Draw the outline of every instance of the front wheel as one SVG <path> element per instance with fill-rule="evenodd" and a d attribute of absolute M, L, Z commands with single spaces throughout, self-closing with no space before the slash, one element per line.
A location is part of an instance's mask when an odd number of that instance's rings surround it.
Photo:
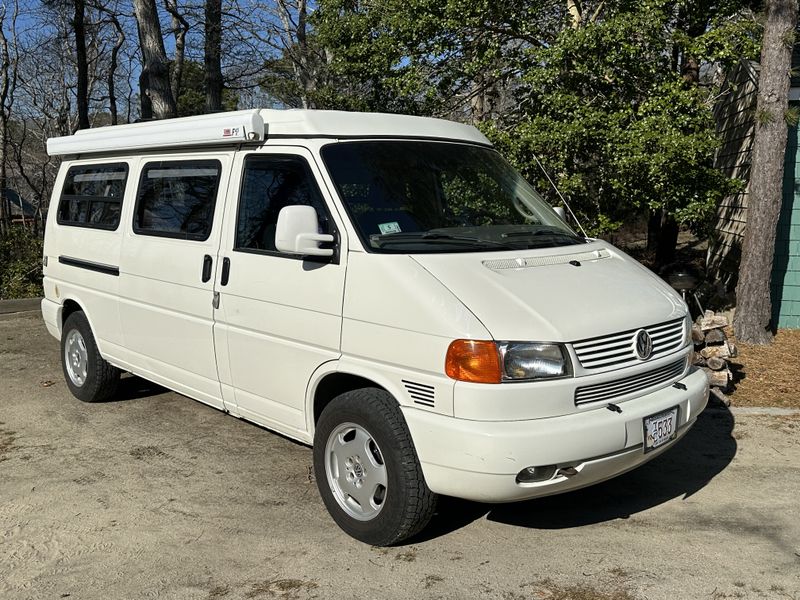
<path fill-rule="evenodd" d="M 419 532 L 427 525 L 435 510 L 437 496 L 427 488 L 409 432 L 396 401 L 384 390 L 370 388 L 348 392 L 337 397 L 326 406 L 317 424 L 314 443 L 314 467 L 318 487 L 325 505 L 336 522 L 346 533 L 363 542 L 377 546 L 385 546 L 397 543 Z"/>
<path fill-rule="evenodd" d="M 111 398 L 116 392 L 121 372 L 102 358 L 99 351 L 89 324 L 83 312 L 74 312 L 67 317 L 62 330 L 61 349 L 62 365 L 67 386 L 75 397 L 85 402 L 99 402 Z"/>

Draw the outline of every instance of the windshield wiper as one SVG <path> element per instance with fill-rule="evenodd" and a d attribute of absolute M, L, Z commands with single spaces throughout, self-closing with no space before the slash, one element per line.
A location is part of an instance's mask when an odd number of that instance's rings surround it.
<path fill-rule="evenodd" d="M 419 243 L 420 241 L 427 242 L 444 242 L 467 243 L 482 246 L 500 247 L 506 249 L 515 249 L 511 246 L 502 242 L 472 237 L 455 235 L 431 231 L 427 232 L 408 232 L 384 234 L 375 234 L 370 236 L 370 240 L 371 244 L 381 247 L 386 244 L 397 243 Z"/>
<path fill-rule="evenodd" d="M 540 229 L 536 230 L 531 230 L 507 232 L 502 234 L 503 238 L 530 236 L 546 236 L 565 238 L 577 243 L 581 243 L 585 242 L 585 239 L 575 235 L 552 229 Z"/>

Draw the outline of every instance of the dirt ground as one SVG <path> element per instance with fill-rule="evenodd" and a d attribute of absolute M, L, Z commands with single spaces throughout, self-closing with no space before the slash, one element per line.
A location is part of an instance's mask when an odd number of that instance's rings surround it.
<path fill-rule="evenodd" d="M 771 345 L 765 346 L 756 346 L 737 343 L 738 356 L 732 360 L 732 370 L 734 374 L 735 391 L 730 395 L 731 401 L 735 406 L 770 406 L 790 408 L 800 408 L 800 330 L 783 329 L 778 331 Z"/>
<path fill-rule="evenodd" d="M 56 341 L 48 336 L 37 314 L 0 315 L 0 599 L 171 599 L 431 598 L 521 600 L 625 600 L 763 598 L 800 600 L 800 420 L 796 414 L 766 415 L 740 409 L 707 411 L 678 447 L 634 472 L 586 490 L 519 504 L 494 506 L 444 499 L 431 527 L 407 545 L 386 549 L 368 547 L 344 535 L 327 515 L 314 486 L 310 449 L 136 378 L 126 378 L 119 401 L 87 406 L 71 397 L 63 383 Z"/>

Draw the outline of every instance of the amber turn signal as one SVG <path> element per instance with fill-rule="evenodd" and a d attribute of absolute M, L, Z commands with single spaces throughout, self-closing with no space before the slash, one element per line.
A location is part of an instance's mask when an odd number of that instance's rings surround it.
<path fill-rule="evenodd" d="M 479 383 L 500 383 L 502 376 L 499 356 L 496 344 L 492 341 L 484 341 L 459 339 L 452 342 L 448 348 L 445 363 L 445 373 L 454 380 Z"/>

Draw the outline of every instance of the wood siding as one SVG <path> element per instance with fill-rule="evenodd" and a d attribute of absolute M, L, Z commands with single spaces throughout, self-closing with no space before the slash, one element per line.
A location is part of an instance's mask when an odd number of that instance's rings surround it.
<path fill-rule="evenodd" d="M 715 158 L 715 166 L 732 178 L 740 179 L 745 182 L 749 181 L 750 159 L 754 130 L 754 120 L 757 94 L 758 64 L 743 60 L 729 75 L 723 87 L 724 99 L 718 103 L 715 112 L 718 133 L 723 142 Z M 742 191 L 724 198 L 717 208 L 713 234 L 710 239 L 707 260 L 707 267 L 710 277 L 724 281 L 729 287 L 735 283 L 746 221 L 748 190 L 746 186 Z"/>

